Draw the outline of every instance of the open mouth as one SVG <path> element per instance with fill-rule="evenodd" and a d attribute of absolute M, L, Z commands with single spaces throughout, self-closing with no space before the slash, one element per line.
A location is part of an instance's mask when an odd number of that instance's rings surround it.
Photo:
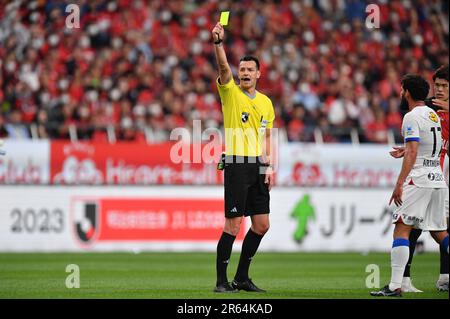
<path fill-rule="evenodd" d="M 244 82 L 246 82 L 248 83 L 252 80 L 250 78 L 241 78 L 241 81 Z"/>

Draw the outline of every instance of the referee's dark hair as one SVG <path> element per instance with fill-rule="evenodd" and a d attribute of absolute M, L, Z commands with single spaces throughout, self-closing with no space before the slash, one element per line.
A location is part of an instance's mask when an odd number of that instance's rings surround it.
<path fill-rule="evenodd" d="M 255 57 L 250 55 L 245 55 L 247 56 L 243 56 L 240 60 L 240 62 L 245 61 L 254 61 L 256 63 L 257 69 L 258 71 L 260 68 L 260 64 L 258 58 Z"/>
<path fill-rule="evenodd" d="M 448 81 L 449 81 L 449 66 L 447 65 L 443 65 L 437 69 L 433 75 L 433 81 L 437 80 L 435 79 L 437 78 L 442 79 Z"/>
<path fill-rule="evenodd" d="M 412 74 L 407 74 L 402 78 L 401 85 L 406 92 L 407 90 L 410 94 L 412 99 L 416 101 L 424 101 L 427 97 L 429 92 L 430 86 L 426 80 L 422 77 L 418 75 Z"/>

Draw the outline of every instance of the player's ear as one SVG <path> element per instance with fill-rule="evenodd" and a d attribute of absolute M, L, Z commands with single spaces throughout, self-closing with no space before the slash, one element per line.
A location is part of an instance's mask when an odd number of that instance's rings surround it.
<path fill-rule="evenodd" d="M 404 95 L 406 99 L 409 98 L 411 98 L 410 92 L 407 90 L 406 89 Z"/>
<path fill-rule="evenodd" d="M 259 79 L 261 75 L 260 71 L 258 70 L 257 69 L 257 74 L 256 75 L 257 79 Z"/>

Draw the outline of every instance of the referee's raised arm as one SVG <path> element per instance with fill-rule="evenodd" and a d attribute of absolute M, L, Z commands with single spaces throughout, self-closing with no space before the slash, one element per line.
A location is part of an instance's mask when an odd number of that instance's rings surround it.
<path fill-rule="evenodd" d="M 231 68 L 228 63 L 225 51 L 223 46 L 224 34 L 224 30 L 223 26 L 218 22 L 212 30 L 212 35 L 214 42 L 214 49 L 219 72 L 220 83 L 225 85 L 229 81 L 232 76 Z"/>

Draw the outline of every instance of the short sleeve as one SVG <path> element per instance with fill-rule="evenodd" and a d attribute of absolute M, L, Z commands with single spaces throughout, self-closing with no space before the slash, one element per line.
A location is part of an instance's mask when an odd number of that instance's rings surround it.
<path fill-rule="evenodd" d="M 220 83 L 220 77 L 216 78 L 216 83 L 220 97 L 222 103 L 222 107 L 229 103 L 230 97 L 234 88 L 236 87 L 236 85 L 232 76 L 231 76 L 229 81 L 227 83 L 223 84 Z"/>
<path fill-rule="evenodd" d="M 405 115 L 402 128 L 402 132 L 404 139 L 405 143 L 407 142 L 416 141 L 420 141 L 420 129 L 417 120 L 411 115 L 414 115 L 410 113 L 406 115 Z"/>
<path fill-rule="evenodd" d="M 227 90 L 231 88 L 236 85 L 234 82 L 234 81 L 233 77 L 230 77 L 229 81 L 227 83 L 223 84 L 220 83 L 220 78 L 219 76 L 216 80 L 217 88 L 218 86 L 219 91 L 222 90 L 226 91 Z"/>
<path fill-rule="evenodd" d="M 266 127 L 269 129 L 273 128 L 273 124 L 275 119 L 275 114 L 273 105 L 270 99 L 268 99 L 270 108 L 269 109 L 268 118 L 268 122 Z"/>

